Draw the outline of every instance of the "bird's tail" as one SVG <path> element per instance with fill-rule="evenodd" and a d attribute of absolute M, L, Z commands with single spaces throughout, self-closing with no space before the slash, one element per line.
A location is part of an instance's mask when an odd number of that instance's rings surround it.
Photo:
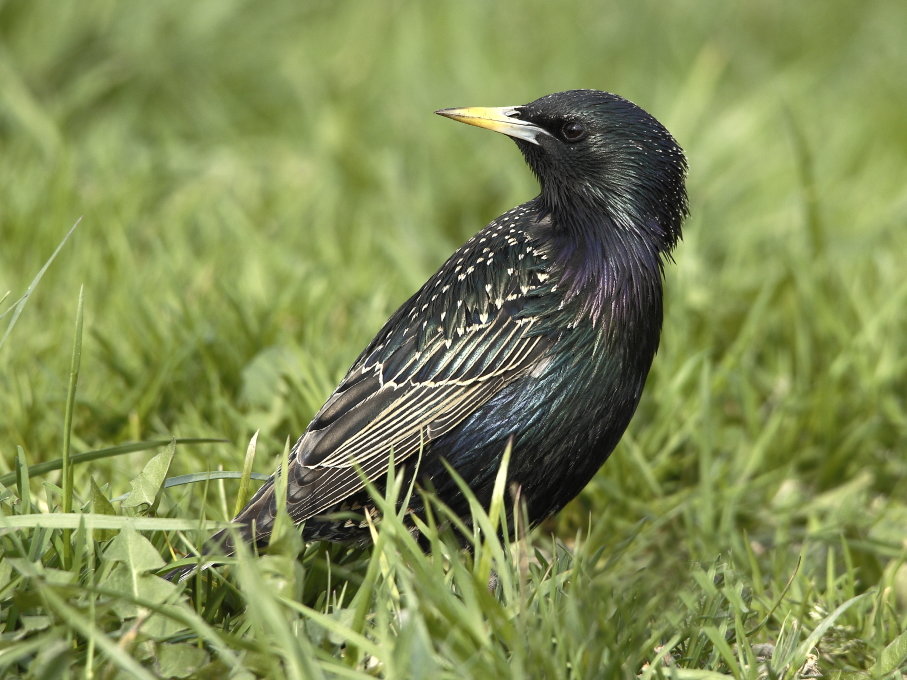
<path fill-rule="evenodd" d="M 180 582 L 185 580 L 197 571 L 201 571 L 219 563 L 218 559 L 206 559 L 207 556 L 214 555 L 221 557 L 228 557 L 235 554 L 235 544 L 229 530 L 221 529 L 210 537 L 204 544 L 200 553 L 200 558 L 197 563 L 185 565 L 171 570 L 162 576 L 167 580 L 173 582 Z M 242 528 L 238 527 L 242 535 Z"/>
<path fill-rule="evenodd" d="M 174 569 L 165 574 L 164 578 L 172 582 L 181 582 L 197 571 L 201 571 L 219 563 L 217 558 L 233 556 L 236 551 L 235 535 L 244 544 L 255 544 L 260 548 L 266 546 L 269 541 L 275 517 L 273 477 L 262 486 L 245 507 L 233 520 L 234 527 L 219 530 L 206 540 L 200 552 L 200 561 Z M 206 556 L 217 556 L 207 560 Z"/>

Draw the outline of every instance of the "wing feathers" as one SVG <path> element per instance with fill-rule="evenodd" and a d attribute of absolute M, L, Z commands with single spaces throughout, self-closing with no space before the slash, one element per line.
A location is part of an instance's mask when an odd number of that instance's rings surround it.
<path fill-rule="evenodd" d="M 296 522 L 343 507 L 341 502 L 364 487 L 360 474 L 376 480 L 387 471 L 391 449 L 398 464 L 424 451 L 430 457 L 432 442 L 453 430 L 514 381 L 536 372 L 556 338 L 539 331 L 542 320 L 529 313 L 542 290 L 529 287 L 529 270 L 537 272 L 539 283 L 548 278 L 547 265 L 530 242 L 534 236 L 508 225 L 507 247 L 492 254 L 506 266 L 493 268 L 480 263 L 492 253 L 473 252 L 484 239 L 469 241 L 413 296 L 392 317 L 358 359 L 333 395 L 325 403 L 293 450 L 289 471 L 288 511 Z M 262 538 L 270 531 L 269 517 L 273 515 L 273 484 L 267 483 L 235 520 L 248 526 L 256 521 Z M 507 221 L 488 225 L 488 234 L 499 234 Z"/>
<path fill-rule="evenodd" d="M 413 456 L 425 445 L 450 431 L 513 380 L 531 373 L 549 345 L 544 336 L 530 333 L 532 322 L 518 322 L 507 312 L 501 310 L 485 324 L 473 326 L 456 341 L 454 350 L 448 350 L 441 337 L 423 351 L 416 374 L 398 382 L 405 373 L 413 371 L 416 360 L 409 343 L 402 343 L 397 351 L 409 354 L 405 362 L 392 365 L 393 375 L 383 373 L 389 364 L 373 363 L 351 371 L 349 384 L 345 381 L 313 421 L 312 426 L 296 446 L 294 464 L 309 471 L 309 483 L 302 482 L 291 496 L 298 499 L 290 513 L 297 522 L 329 510 L 351 494 L 364 487 L 357 469 L 369 479 L 377 479 L 387 471 L 391 449 L 397 464 Z"/>

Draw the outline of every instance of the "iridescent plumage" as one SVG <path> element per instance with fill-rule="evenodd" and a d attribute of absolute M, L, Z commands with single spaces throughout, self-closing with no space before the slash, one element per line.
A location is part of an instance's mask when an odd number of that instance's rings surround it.
<path fill-rule="evenodd" d="M 367 509 L 370 503 L 359 473 L 379 483 L 387 470 L 391 448 L 397 465 L 420 467 L 415 474 L 457 512 L 468 514 L 462 496 L 441 462 L 446 459 L 482 501 L 488 501 L 504 448 L 512 440 L 509 479 L 519 484 L 531 521 L 536 522 L 557 511 L 582 489 L 618 443 L 636 408 L 659 341 L 662 318 L 662 266 L 679 237 L 687 210 L 684 154 L 665 128 L 639 107 L 610 93 L 582 90 L 553 94 L 521 107 L 445 110 L 439 114 L 512 135 L 541 185 L 541 195 L 501 215 L 461 247 L 387 322 L 357 360 L 293 448 L 288 468 L 288 511 L 307 539 L 362 539 L 363 529 L 358 523 L 324 516 L 348 508 Z M 275 512 L 273 478 L 263 486 L 235 520 L 245 541 L 267 543 Z M 230 544 L 221 534 L 213 539 L 229 552 Z"/>

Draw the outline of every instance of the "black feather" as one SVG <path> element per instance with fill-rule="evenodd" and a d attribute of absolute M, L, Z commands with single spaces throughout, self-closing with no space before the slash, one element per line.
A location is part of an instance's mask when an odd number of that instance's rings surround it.
<path fill-rule="evenodd" d="M 681 224 L 687 213 L 684 153 L 663 126 L 636 105 L 609 93 L 581 90 L 550 95 L 518 108 L 502 110 L 504 132 L 513 136 L 541 185 L 540 196 L 501 215 L 466 243 L 389 320 L 356 361 L 293 448 L 288 469 L 288 511 L 307 539 L 358 540 L 364 535 L 359 524 L 324 516 L 344 509 L 369 506 L 359 471 L 378 482 L 386 472 L 391 448 L 397 465 L 420 458 L 419 478 L 459 513 L 468 509 L 441 462 L 448 461 L 486 503 L 506 444 L 513 441 L 509 478 L 520 485 L 532 523 L 551 515 L 577 494 L 611 453 L 634 413 L 658 344 L 662 319 L 662 267 L 681 234 Z M 244 541 L 266 544 L 274 522 L 274 480 L 267 482 L 235 519 Z M 211 543 L 231 552 L 229 540 L 221 533 Z M 567 134 L 580 130 L 582 138 L 571 142 Z"/>

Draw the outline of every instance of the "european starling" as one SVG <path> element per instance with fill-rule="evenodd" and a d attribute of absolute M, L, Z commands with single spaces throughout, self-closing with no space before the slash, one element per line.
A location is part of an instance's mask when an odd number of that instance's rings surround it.
<path fill-rule="evenodd" d="M 664 262 L 679 239 L 687 209 L 685 154 L 669 133 L 652 115 L 617 95 L 593 90 L 575 90 L 548 95 L 523 106 L 437 110 L 442 116 L 511 136 L 542 186 L 539 196 L 504 213 L 466 242 L 390 318 L 358 358 L 290 452 L 286 509 L 308 540 L 362 540 L 368 536 L 366 524 L 329 516 L 346 510 L 369 511 L 372 505 L 360 474 L 380 484 L 388 470 L 390 455 L 457 513 L 468 519 L 468 505 L 441 461 L 447 461 L 487 505 L 506 445 L 513 443 L 507 481 L 519 484 L 530 522 L 538 522 L 558 511 L 585 486 L 616 446 L 637 407 L 659 340 L 662 321 L 662 279 Z M 267 544 L 275 515 L 274 477 L 265 483 L 234 520 L 244 541 Z M 231 553 L 231 539 L 222 533 L 211 540 Z"/>

